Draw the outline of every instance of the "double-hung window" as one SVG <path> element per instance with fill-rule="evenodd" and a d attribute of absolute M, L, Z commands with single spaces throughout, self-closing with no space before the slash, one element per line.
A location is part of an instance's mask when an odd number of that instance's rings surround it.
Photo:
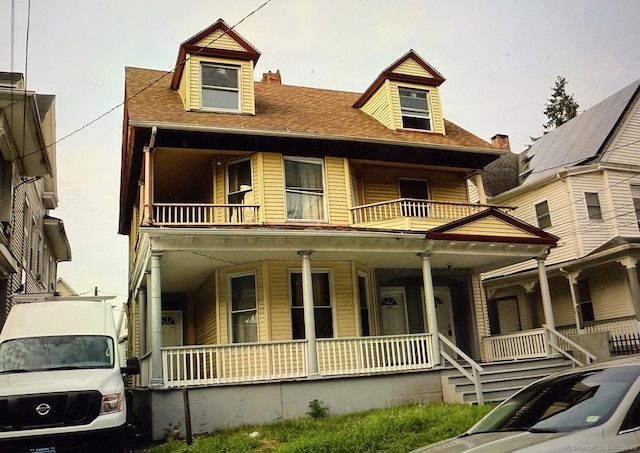
<path fill-rule="evenodd" d="M 333 337 L 333 326 L 329 274 L 328 272 L 313 272 L 312 277 L 313 297 L 316 337 L 319 338 L 329 338 Z M 293 339 L 305 339 L 305 326 L 303 300 L 302 279 L 302 273 L 293 271 L 290 275 L 290 281 L 292 305 L 291 309 L 292 323 L 292 331 Z"/>
<path fill-rule="evenodd" d="M 632 199 L 636 216 L 636 218 L 638 221 L 640 227 L 640 185 L 631 185 L 630 187 Z"/>
<path fill-rule="evenodd" d="M 580 317 L 582 322 L 591 322 L 595 320 L 593 305 L 588 280 L 578 280 L 578 293 L 579 301 Z"/>
<path fill-rule="evenodd" d="M 544 229 L 548 228 L 552 226 L 551 219 L 547 200 L 542 202 L 535 205 L 535 209 L 538 226 L 539 228 Z"/>
<path fill-rule="evenodd" d="M 428 100 L 428 92 L 424 90 L 400 87 L 399 92 L 402 120 L 402 128 L 417 129 L 431 131 L 431 118 Z"/>
<path fill-rule="evenodd" d="M 585 198 L 588 216 L 589 220 L 602 220 L 602 215 L 601 210 L 598 193 L 585 192 Z"/>
<path fill-rule="evenodd" d="M 257 311 L 256 282 L 255 274 L 230 277 L 231 299 L 231 315 L 232 337 L 233 343 L 258 342 L 258 326 L 257 321 L 258 315 Z"/>
<path fill-rule="evenodd" d="M 249 159 L 233 163 L 227 165 L 228 190 L 227 201 L 230 204 L 241 204 L 245 203 L 245 199 L 248 192 L 252 191 L 251 168 L 250 161 Z"/>
<path fill-rule="evenodd" d="M 209 64 L 201 64 L 201 107 L 206 108 L 220 109 L 237 111 L 240 109 L 239 72 L 239 67 Z"/>
<path fill-rule="evenodd" d="M 286 215 L 288 220 L 325 220 L 324 194 L 323 169 L 322 159 L 284 157 L 286 203 Z"/>

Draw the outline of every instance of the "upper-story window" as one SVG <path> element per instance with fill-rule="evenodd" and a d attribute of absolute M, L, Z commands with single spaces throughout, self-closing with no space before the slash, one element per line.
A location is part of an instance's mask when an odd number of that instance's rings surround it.
<path fill-rule="evenodd" d="M 601 210 L 598 193 L 585 192 L 585 199 L 587 210 L 589 220 L 602 220 L 602 215 Z"/>
<path fill-rule="evenodd" d="M 399 92 L 402 120 L 402 124 L 403 128 L 432 131 L 431 118 L 428 101 L 428 92 L 424 90 L 400 87 Z"/>
<path fill-rule="evenodd" d="M 206 108 L 233 110 L 237 111 L 240 107 L 239 72 L 239 68 L 231 66 L 208 64 L 201 64 L 201 107 Z"/>
<path fill-rule="evenodd" d="M 551 219 L 547 200 L 542 202 L 535 205 L 536 216 L 538 225 L 539 228 L 544 229 L 548 228 L 552 226 Z"/>
<path fill-rule="evenodd" d="M 227 204 L 243 204 L 247 203 L 247 196 L 252 190 L 251 165 L 251 161 L 249 159 L 231 163 L 227 165 L 228 192 L 227 199 Z"/>
<path fill-rule="evenodd" d="M 286 157 L 284 161 L 286 202 L 286 215 L 288 220 L 325 220 L 324 188 L 323 175 L 323 165 L 321 159 Z"/>

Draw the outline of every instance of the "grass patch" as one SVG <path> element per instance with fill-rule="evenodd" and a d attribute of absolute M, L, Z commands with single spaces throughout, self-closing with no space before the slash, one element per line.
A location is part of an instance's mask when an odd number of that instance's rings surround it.
<path fill-rule="evenodd" d="M 367 411 L 353 414 L 315 418 L 303 418 L 262 425 L 251 425 L 240 428 L 219 431 L 207 436 L 196 437 L 191 447 L 180 441 L 167 443 L 139 451 L 149 453 L 201 453 L 214 451 L 224 453 L 368 453 L 374 451 L 378 453 L 397 453 L 408 452 L 420 446 L 458 435 L 470 427 L 494 406 L 472 406 L 460 404 L 414 404 Z M 253 439 L 248 434 L 256 430 L 261 434 Z"/>

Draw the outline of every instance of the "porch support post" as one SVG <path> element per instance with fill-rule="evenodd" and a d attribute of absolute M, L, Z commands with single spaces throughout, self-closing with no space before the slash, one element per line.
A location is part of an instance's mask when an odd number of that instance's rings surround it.
<path fill-rule="evenodd" d="M 139 331 L 139 336 L 138 341 L 139 347 L 138 356 L 143 357 L 146 353 L 146 348 L 147 314 L 146 291 L 145 287 L 141 287 L 138 291 L 138 309 Z"/>
<path fill-rule="evenodd" d="M 431 253 L 418 253 L 422 260 L 422 266 L 424 293 L 428 325 L 428 331 L 432 336 L 432 347 L 434 356 L 433 361 L 434 365 L 441 363 L 440 350 L 440 343 L 438 335 L 438 329 L 436 309 L 430 261 Z"/>
<path fill-rule="evenodd" d="M 629 256 L 619 260 L 619 263 L 625 266 L 627 273 L 629 288 L 634 310 L 635 311 L 636 319 L 640 319 L 640 285 L 639 285 L 636 267 L 637 262 L 637 258 Z"/>
<path fill-rule="evenodd" d="M 473 174 L 474 182 L 478 192 L 479 203 L 484 205 L 487 204 L 486 196 L 482 179 L 481 174 L 480 172 L 477 172 Z"/>
<path fill-rule="evenodd" d="M 151 257 L 151 272 L 150 276 L 151 284 L 150 292 L 151 312 L 151 367 L 150 388 L 162 388 L 164 384 L 162 372 L 162 354 L 161 350 L 162 342 L 162 315 L 160 259 L 162 254 L 157 252 L 152 252 Z"/>
<path fill-rule="evenodd" d="M 142 210 L 142 224 L 147 224 L 152 222 L 150 201 L 151 197 L 150 191 L 153 184 L 151 180 L 152 176 L 152 149 L 147 146 L 143 147 L 144 167 L 144 181 L 142 187 L 142 204 L 143 202 Z"/>
<path fill-rule="evenodd" d="M 305 327 L 305 337 L 307 341 L 307 349 L 308 373 L 310 376 L 318 374 L 318 365 L 317 350 L 314 307 L 312 277 L 310 259 L 311 251 L 299 251 L 298 254 L 302 259 L 302 276 L 303 304 Z"/>
<path fill-rule="evenodd" d="M 571 272 L 560 269 L 568 280 L 569 284 L 573 307 L 574 314 L 576 323 L 576 329 L 578 334 L 583 334 L 584 330 L 582 326 L 582 320 L 579 297 L 576 290 L 577 283 L 577 279 L 580 273 L 581 272 Z"/>
<path fill-rule="evenodd" d="M 555 325 L 549 287 L 545 266 L 546 255 L 537 257 L 540 290 L 546 326 L 550 329 L 555 330 Z M 557 346 L 557 338 L 551 334 L 550 343 Z M 553 348 L 549 348 L 548 353 L 550 355 L 555 353 Z"/>

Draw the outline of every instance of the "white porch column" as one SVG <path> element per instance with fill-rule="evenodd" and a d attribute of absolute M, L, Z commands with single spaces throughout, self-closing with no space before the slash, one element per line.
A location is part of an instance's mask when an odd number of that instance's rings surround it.
<path fill-rule="evenodd" d="M 480 172 L 476 172 L 473 176 L 474 178 L 474 182 L 478 192 L 479 203 L 483 205 L 487 203 L 486 196 L 482 179 L 481 174 Z"/>
<path fill-rule="evenodd" d="M 150 276 L 151 284 L 150 292 L 151 314 L 151 369 L 150 386 L 153 388 L 162 388 L 164 383 L 162 372 L 162 355 L 161 351 L 162 341 L 162 313 L 160 260 L 162 254 L 157 252 L 152 252 L 151 257 L 151 272 Z"/>
<path fill-rule="evenodd" d="M 537 257 L 539 280 L 542 303 L 546 326 L 555 331 L 555 325 L 549 287 L 545 265 L 546 255 L 544 256 Z M 557 340 L 554 334 L 552 335 L 550 340 L 552 344 L 557 345 Z M 549 353 L 554 353 L 551 349 Z"/>
<path fill-rule="evenodd" d="M 151 210 L 150 201 L 151 197 L 150 190 L 153 184 L 151 180 L 152 176 L 151 170 L 152 150 L 147 146 L 143 147 L 144 169 L 144 181 L 142 187 L 142 223 L 147 225 L 151 220 Z"/>
<path fill-rule="evenodd" d="M 305 328 L 305 338 L 307 341 L 307 347 L 308 371 L 309 375 L 318 375 L 318 365 L 315 322 L 312 277 L 311 271 L 310 256 L 313 251 L 299 251 L 298 254 L 302 259 L 302 276 L 303 304 Z"/>
<path fill-rule="evenodd" d="M 577 281 L 580 272 L 574 272 L 564 271 L 560 269 L 568 280 L 569 284 L 573 307 L 576 324 L 577 333 L 580 334 L 584 333 L 584 330 L 582 326 L 582 318 L 581 314 L 579 296 L 576 291 Z"/>
<path fill-rule="evenodd" d="M 440 350 L 440 343 L 438 335 L 438 328 L 433 284 L 430 261 L 431 253 L 419 253 L 418 256 L 420 256 L 422 260 L 422 266 L 425 306 L 427 315 L 428 327 L 428 333 L 432 335 L 432 340 L 434 359 L 434 364 L 438 364 L 441 363 Z"/>
<path fill-rule="evenodd" d="M 138 340 L 139 348 L 138 355 L 141 359 L 146 353 L 146 346 L 147 316 L 146 289 L 142 286 L 138 291 L 138 309 L 139 331 L 139 336 Z"/>
<path fill-rule="evenodd" d="M 627 274 L 627 278 L 629 286 L 630 294 L 632 300 L 634 311 L 635 311 L 636 319 L 640 319 L 640 285 L 638 281 L 637 271 L 636 270 L 637 258 L 628 256 L 618 261 L 626 268 Z"/>

